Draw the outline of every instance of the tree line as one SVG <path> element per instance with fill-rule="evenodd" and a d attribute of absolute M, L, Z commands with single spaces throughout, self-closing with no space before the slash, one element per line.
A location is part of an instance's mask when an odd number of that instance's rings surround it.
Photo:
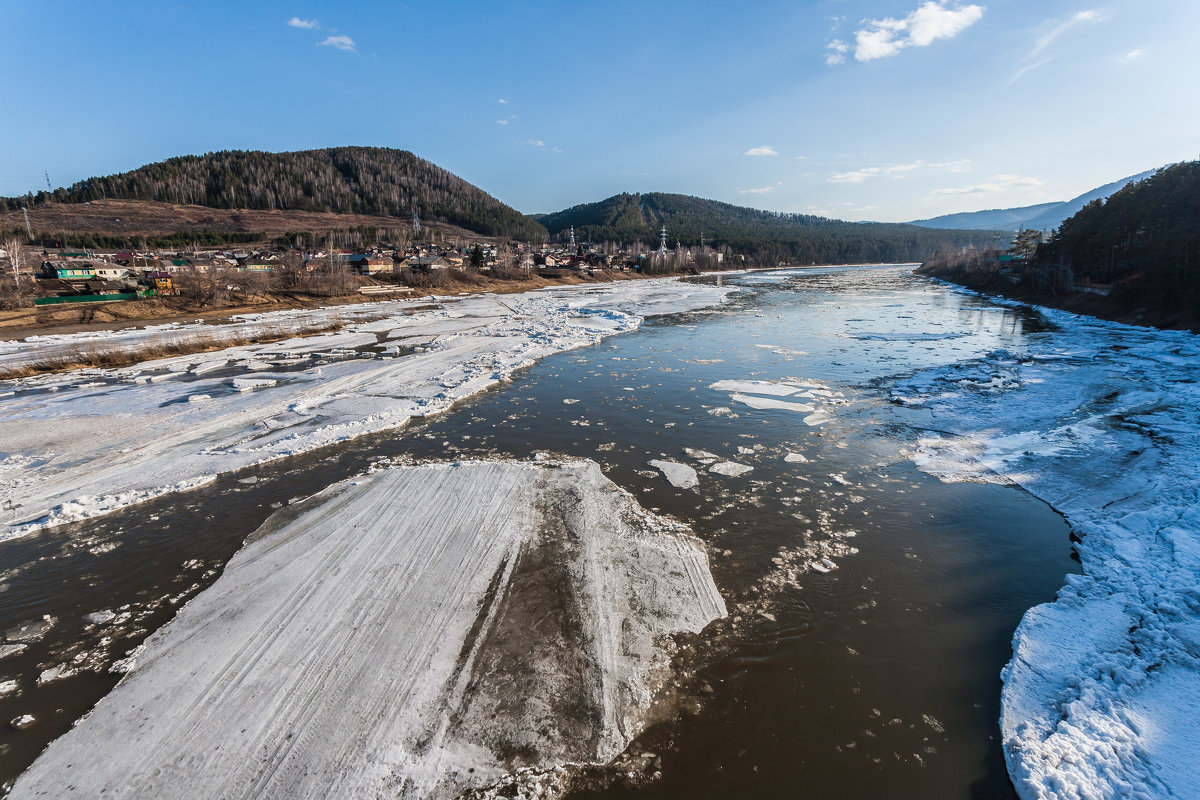
<path fill-rule="evenodd" d="M 641 194 L 623 193 L 597 203 L 585 204 L 551 214 L 535 215 L 555 239 L 562 239 L 573 225 L 577 236 L 592 241 L 657 242 L 662 225 L 668 227 L 668 247 L 674 247 L 676 241 L 689 246 L 700 244 L 729 247 L 757 265 L 772 265 L 779 262 L 800 264 L 829 263 L 921 261 L 943 244 L 986 246 L 991 232 L 928 229 L 905 224 L 847 222 L 817 216 L 757 210 L 691 196 L 655 193 Z"/>
<path fill-rule="evenodd" d="M 1094 200 L 1062 224 L 1049 241 L 1039 246 L 1033 259 L 1037 270 L 1069 274 L 1075 282 L 1114 284 L 1113 295 L 1130 304 L 1152 305 L 1168 311 L 1189 311 L 1193 319 L 1200 317 L 1200 160 L 1167 166 L 1140 182 L 1129 184 L 1104 201 Z"/>

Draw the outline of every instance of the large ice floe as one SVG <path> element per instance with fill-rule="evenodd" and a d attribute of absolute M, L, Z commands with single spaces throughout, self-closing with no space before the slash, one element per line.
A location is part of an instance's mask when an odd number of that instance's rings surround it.
<path fill-rule="evenodd" d="M 983 359 L 923 372 L 895 386 L 894 402 L 932 410 L 931 432 L 921 438 L 912 458 L 920 468 L 947 481 L 991 481 L 1021 485 L 1065 515 L 1076 534 L 1084 575 L 1069 576 L 1056 601 L 1030 609 L 1015 634 L 1013 659 L 1004 669 L 1001 726 L 1004 751 L 1016 789 L 1023 798 L 1200 798 L 1200 339 L 1188 333 L 1154 331 L 1044 310 L 1058 330 L 1030 335 L 1028 352 L 994 352 Z"/>
<path fill-rule="evenodd" d="M 192 489 L 224 473 L 364 435 L 401 427 L 412 418 L 440 412 L 550 354 L 591 344 L 608 335 L 636 329 L 645 315 L 682 312 L 720 303 L 733 289 L 668 280 L 634 281 L 504 296 L 487 295 L 441 300 L 432 308 L 401 301 L 257 315 L 236 320 L 237 336 L 338 323 L 338 332 L 162 359 L 122 369 L 94 370 L 4 382 L 0 400 L 0 540 L 107 513 L 171 492 Z M 65 349 L 115 342 L 130 348 L 214 332 L 212 325 L 170 325 L 130 332 L 92 333 L 0 343 L 0 365 L 60 356 Z"/>
<path fill-rule="evenodd" d="M 645 511 L 589 461 L 557 463 L 477 462 L 388 467 L 332 487 L 268 520 L 229 563 L 223 575 L 148 641 L 135 666 L 86 718 L 52 745 L 17 782 L 10 797 L 221 798 L 369 797 L 441 798 L 504 783 L 506 797 L 524 775 L 543 792 L 565 764 L 605 763 L 620 753 L 643 726 L 657 689 L 667 675 L 672 633 L 699 631 L 726 611 L 712 580 L 703 546 L 681 525 Z"/>

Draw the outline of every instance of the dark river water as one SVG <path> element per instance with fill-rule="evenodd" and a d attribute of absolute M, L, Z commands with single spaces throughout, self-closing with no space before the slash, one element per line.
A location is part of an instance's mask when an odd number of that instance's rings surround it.
<path fill-rule="evenodd" d="M 724 308 L 648 321 L 640 331 L 552 357 L 442 416 L 221 479 L 197 491 L 158 500 L 91 523 L 69 526 L 0 545 L 0 621 L 5 629 L 49 615 L 56 623 L 46 637 L 0 662 L 0 681 L 16 681 L 18 689 L 0 698 L 0 721 L 32 713 L 32 727 L 0 729 L 0 779 L 9 782 L 118 681 L 107 669 L 213 580 L 244 539 L 276 509 L 385 459 L 529 458 L 540 452 L 593 459 L 646 507 L 684 520 L 709 545 L 714 576 L 730 608 L 730 620 L 697 642 L 691 685 L 702 688 L 677 720 L 655 726 L 635 745 L 661 758 L 661 778 L 639 789 L 617 784 L 588 797 L 1013 797 L 998 741 L 1000 670 L 1009 657 L 1011 633 L 1028 607 L 1052 599 L 1066 572 L 1076 571 L 1067 526 L 1053 510 L 1015 487 L 942 483 L 915 470 L 904 455 L 922 431 L 938 428 L 930 414 L 888 403 L 890 381 L 922 369 L 977 358 L 995 349 L 1025 349 L 1047 326 L 1040 316 L 945 290 L 896 267 L 770 272 L 738 279 L 747 289 Z M 754 409 L 716 381 L 780 381 L 820 384 L 824 424 L 795 409 Z M 702 472 L 698 489 L 675 489 L 648 461 L 669 458 L 704 469 L 685 449 L 703 450 L 754 469 L 738 477 Z M 43 670 L 70 664 L 77 674 L 38 684 Z"/>

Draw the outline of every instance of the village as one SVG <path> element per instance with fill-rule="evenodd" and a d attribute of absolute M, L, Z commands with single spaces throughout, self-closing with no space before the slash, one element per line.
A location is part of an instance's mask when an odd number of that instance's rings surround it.
<path fill-rule="evenodd" d="M 487 240 L 430 241 L 393 247 L 385 243 L 351 248 L 211 248 L 106 250 L 44 246 L 24 246 L 11 273 L 34 306 L 106 302 L 177 296 L 206 301 L 216 295 L 256 294 L 271 289 L 288 289 L 329 296 L 350 294 L 377 295 L 402 294 L 424 288 L 435 288 L 473 274 L 510 279 L 568 277 L 574 275 L 595 277 L 606 272 L 662 273 L 694 272 L 722 264 L 724 254 L 709 248 L 667 247 L 665 227 L 658 250 L 577 241 L 573 228 L 563 243 L 541 243 Z"/>

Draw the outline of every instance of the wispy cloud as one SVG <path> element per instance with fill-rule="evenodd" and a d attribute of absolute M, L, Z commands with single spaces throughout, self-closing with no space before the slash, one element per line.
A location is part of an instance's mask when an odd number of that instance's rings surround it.
<path fill-rule="evenodd" d="M 1129 63 L 1140 59 L 1144 56 L 1145 52 L 1143 49 L 1139 48 L 1131 51 L 1117 60 L 1121 63 Z"/>
<path fill-rule="evenodd" d="M 738 194 L 764 194 L 772 192 L 775 187 L 771 186 L 766 186 L 762 187 L 738 190 Z"/>
<path fill-rule="evenodd" d="M 529 139 L 526 143 L 531 146 L 543 151 L 547 151 L 555 153 L 560 153 L 564 152 L 561 147 L 548 145 L 544 140 L 538 139 Z"/>
<path fill-rule="evenodd" d="M 351 37 L 344 35 L 331 35 L 324 40 L 318 43 L 318 46 L 330 46 L 342 51 L 353 52 L 357 52 L 356 45 Z"/>
<path fill-rule="evenodd" d="M 963 172 L 967 170 L 970 164 L 969 160 L 930 163 L 922 160 L 909 163 L 884 167 L 867 167 L 852 171 L 840 173 L 834 173 L 827 181 L 831 183 L 861 183 L 871 178 L 889 176 L 899 178 L 908 173 L 924 169 L 948 169 L 954 172 Z"/>
<path fill-rule="evenodd" d="M 1043 53 L 1061 37 L 1070 30 L 1082 24 L 1102 20 L 1102 15 L 1097 10 L 1082 10 L 1065 19 L 1049 20 L 1042 25 L 1043 32 L 1035 39 L 1033 47 L 1025 57 L 1019 62 L 1016 70 L 1006 85 L 1010 86 L 1029 72 L 1042 66 L 1053 60 L 1053 56 L 1042 57 Z"/>
<path fill-rule="evenodd" d="M 292 17 L 286 24 L 292 27 L 304 29 L 315 30 L 320 29 L 320 26 L 317 20 L 313 19 L 304 19 L 297 17 Z"/>
<path fill-rule="evenodd" d="M 1035 178 L 1016 175 L 1003 174 L 994 176 L 987 182 L 973 186 L 937 189 L 931 193 L 935 195 L 960 195 L 991 194 L 1016 189 L 1028 189 L 1039 188 L 1043 186 L 1043 182 Z"/>
<path fill-rule="evenodd" d="M 761 146 L 759 147 L 754 147 L 746 151 L 743 155 L 750 156 L 775 156 L 779 154 L 772 146 Z"/>
<path fill-rule="evenodd" d="M 498 104 L 508 104 L 509 100 L 506 98 L 499 98 L 497 101 Z"/>
<path fill-rule="evenodd" d="M 979 20 L 983 15 L 984 7 L 973 4 L 962 6 L 947 7 L 946 0 L 928 0 L 905 17 L 864 20 L 863 27 L 855 31 L 854 55 L 857 61 L 864 62 L 894 56 L 903 49 L 911 47 L 925 47 L 940 39 L 953 38 Z M 833 65 L 843 63 L 851 47 L 837 38 L 827 44 L 826 64 Z"/>
<path fill-rule="evenodd" d="M 838 39 L 834 39 L 827 44 L 827 52 L 825 60 L 826 65 L 832 66 L 845 63 L 846 55 L 850 49 L 850 45 Z"/>
<path fill-rule="evenodd" d="M 509 120 L 503 119 L 500 119 L 496 120 L 497 124 L 501 125 L 506 126 L 509 124 Z"/>

